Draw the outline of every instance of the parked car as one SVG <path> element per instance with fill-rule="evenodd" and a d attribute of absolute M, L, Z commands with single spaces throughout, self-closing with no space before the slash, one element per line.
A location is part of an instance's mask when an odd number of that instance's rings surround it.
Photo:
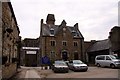
<path fill-rule="evenodd" d="M 68 73 L 69 72 L 69 68 L 65 62 L 63 61 L 55 61 L 53 65 L 52 70 L 55 72 L 64 72 Z"/>
<path fill-rule="evenodd" d="M 95 61 L 95 65 L 99 67 L 109 67 L 113 68 L 117 67 L 120 68 L 120 59 L 117 59 L 115 56 L 111 55 L 98 55 L 97 57 L 96 55 Z"/>
<path fill-rule="evenodd" d="M 65 62 L 68 66 L 69 61 L 65 61 Z"/>
<path fill-rule="evenodd" d="M 80 60 L 70 60 L 68 64 L 70 70 L 77 71 L 87 71 L 88 70 L 88 66 L 85 64 Z"/>

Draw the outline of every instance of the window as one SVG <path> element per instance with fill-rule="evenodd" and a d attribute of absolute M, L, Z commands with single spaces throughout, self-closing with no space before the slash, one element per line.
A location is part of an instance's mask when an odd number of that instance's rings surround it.
<path fill-rule="evenodd" d="M 56 52 L 52 51 L 50 53 L 50 59 L 53 59 L 51 60 L 55 59 L 55 53 Z"/>
<path fill-rule="evenodd" d="M 54 29 L 52 27 L 50 30 L 51 35 L 54 35 Z"/>
<path fill-rule="evenodd" d="M 73 63 L 74 62 L 70 60 L 69 63 Z"/>
<path fill-rule="evenodd" d="M 78 42 L 76 40 L 74 43 L 74 46 L 78 46 Z"/>
<path fill-rule="evenodd" d="M 51 46 L 55 46 L 55 41 L 51 41 Z"/>
<path fill-rule="evenodd" d="M 77 37 L 78 35 L 76 31 L 74 30 L 73 29 L 72 33 L 74 37 Z"/>
<path fill-rule="evenodd" d="M 63 41 L 62 44 L 63 46 L 67 46 L 67 42 L 65 41 Z"/>
<path fill-rule="evenodd" d="M 110 57 L 106 56 L 106 60 L 111 60 Z"/>
<path fill-rule="evenodd" d="M 117 59 L 118 58 L 112 55 L 109 56 L 113 59 Z"/>
<path fill-rule="evenodd" d="M 97 57 L 97 60 L 104 60 L 105 58 L 105 56 L 101 56 Z"/>
<path fill-rule="evenodd" d="M 76 36 L 76 32 L 72 32 L 74 36 Z"/>

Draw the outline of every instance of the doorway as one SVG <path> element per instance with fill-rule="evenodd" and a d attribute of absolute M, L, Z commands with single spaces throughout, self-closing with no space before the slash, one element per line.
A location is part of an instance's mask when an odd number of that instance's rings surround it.
<path fill-rule="evenodd" d="M 37 55 L 35 54 L 26 54 L 25 57 L 25 65 L 31 67 L 29 66 L 36 67 L 37 65 Z"/>
<path fill-rule="evenodd" d="M 65 61 L 69 60 L 68 59 L 68 55 L 67 51 L 63 51 L 62 54 L 62 59 Z"/>
<path fill-rule="evenodd" d="M 78 52 L 75 52 L 74 55 L 74 60 L 78 60 L 79 54 L 78 56 Z"/>

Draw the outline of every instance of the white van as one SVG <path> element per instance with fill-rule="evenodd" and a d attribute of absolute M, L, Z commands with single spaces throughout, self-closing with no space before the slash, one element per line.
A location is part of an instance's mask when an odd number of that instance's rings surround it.
<path fill-rule="evenodd" d="M 120 68 L 120 59 L 117 59 L 115 56 L 111 55 L 98 55 L 97 57 L 96 55 L 95 61 L 95 65 L 99 67 L 109 67 L 113 68 L 117 67 Z"/>

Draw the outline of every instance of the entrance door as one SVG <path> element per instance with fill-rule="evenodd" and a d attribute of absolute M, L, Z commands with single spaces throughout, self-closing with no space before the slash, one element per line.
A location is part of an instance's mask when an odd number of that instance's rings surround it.
<path fill-rule="evenodd" d="M 25 57 L 26 66 L 33 66 L 33 67 L 37 66 L 37 58 L 36 54 L 26 54 Z"/>
<path fill-rule="evenodd" d="M 78 60 L 78 58 L 79 56 L 77 52 L 75 52 L 74 55 L 74 60 Z"/>
<path fill-rule="evenodd" d="M 68 55 L 66 51 L 62 52 L 62 59 L 65 61 L 67 61 L 68 57 Z"/>

